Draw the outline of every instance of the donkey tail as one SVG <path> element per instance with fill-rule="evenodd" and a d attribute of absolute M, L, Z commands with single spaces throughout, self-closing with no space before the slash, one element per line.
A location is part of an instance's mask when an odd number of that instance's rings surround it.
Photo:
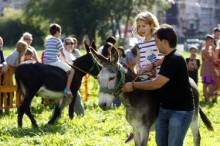
<path fill-rule="evenodd" d="M 208 130 L 213 131 L 214 131 L 214 129 L 211 122 L 202 110 L 202 109 L 199 105 L 199 110 L 200 116 L 203 122 L 207 128 Z"/>

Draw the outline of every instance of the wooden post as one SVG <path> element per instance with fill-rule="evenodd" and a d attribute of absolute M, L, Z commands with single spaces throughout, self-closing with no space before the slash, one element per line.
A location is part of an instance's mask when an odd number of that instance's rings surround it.
<path fill-rule="evenodd" d="M 84 83 L 85 91 L 85 95 L 84 93 L 85 97 L 84 97 L 86 102 L 88 99 L 88 75 L 86 74 L 84 78 Z"/>

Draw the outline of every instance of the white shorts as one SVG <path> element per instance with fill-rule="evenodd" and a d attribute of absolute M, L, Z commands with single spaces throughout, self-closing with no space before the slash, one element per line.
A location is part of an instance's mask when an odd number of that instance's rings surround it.
<path fill-rule="evenodd" d="M 71 66 L 70 66 L 66 63 L 62 61 L 58 60 L 58 61 L 48 64 L 49 65 L 55 66 L 60 68 L 64 70 L 66 72 L 70 71 L 72 68 Z"/>

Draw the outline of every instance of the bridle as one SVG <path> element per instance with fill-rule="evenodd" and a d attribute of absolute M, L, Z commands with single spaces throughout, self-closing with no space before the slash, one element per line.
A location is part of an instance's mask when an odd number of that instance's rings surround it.
<path fill-rule="evenodd" d="M 120 72 L 121 76 L 121 77 L 119 81 L 115 87 L 116 88 L 110 89 L 105 87 L 101 87 L 100 89 L 100 93 L 101 92 L 112 95 L 116 96 L 117 95 L 120 93 L 121 87 L 125 82 L 125 73 L 124 69 L 120 64 L 119 67 L 113 66 L 115 65 L 107 64 L 102 67 L 104 67 L 116 70 Z"/>
<path fill-rule="evenodd" d="M 88 74 L 95 78 L 96 78 L 98 77 L 93 75 L 90 73 L 94 68 L 98 68 L 97 69 L 99 73 L 101 71 L 100 67 L 101 68 L 98 63 L 94 58 L 92 54 L 90 53 L 89 53 L 91 57 L 93 62 L 93 66 L 90 68 L 89 72 L 87 72 L 82 69 L 78 67 L 73 64 L 69 64 L 69 63 L 67 64 L 74 68 L 86 74 Z"/>
<path fill-rule="evenodd" d="M 113 66 L 115 65 L 107 64 L 102 67 L 104 67 L 116 70 L 120 72 L 121 76 L 120 80 L 119 81 L 115 87 L 116 88 L 110 89 L 105 87 L 101 87 L 100 89 L 100 93 L 101 92 L 112 95 L 116 96 L 120 94 L 121 90 L 121 86 L 125 83 L 125 72 L 123 67 L 121 66 L 123 65 L 119 65 L 119 67 Z M 156 71 L 154 68 L 152 71 L 152 75 L 147 78 L 147 80 L 149 80 L 154 77 L 156 76 Z M 133 81 L 131 82 L 133 82 L 142 74 L 137 74 L 137 75 Z"/>

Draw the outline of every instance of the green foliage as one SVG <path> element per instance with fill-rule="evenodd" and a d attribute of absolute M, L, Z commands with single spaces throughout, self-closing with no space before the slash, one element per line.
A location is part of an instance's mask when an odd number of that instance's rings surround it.
<path fill-rule="evenodd" d="M 41 104 L 41 99 L 36 97 L 32 100 L 31 110 L 35 117 L 40 128 L 32 128 L 29 118 L 25 115 L 23 119 L 23 129 L 17 128 L 17 108 L 10 109 L 9 114 L 5 114 L 0 116 L 0 145 L 65 145 L 84 146 L 105 145 L 103 146 L 118 145 L 116 146 L 124 145 L 125 140 L 132 130 L 131 126 L 128 123 L 125 118 L 125 109 L 123 105 L 118 108 L 112 109 L 108 111 L 102 111 L 98 106 L 98 95 L 99 97 L 98 89 L 99 87 L 97 82 L 98 81 L 89 76 L 88 86 L 90 95 L 88 101 L 82 101 L 85 109 L 85 116 L 83 117 L 75 115 L 74 119 L 70 120 L 68 117 L 68 106 L 64 109 L 62 113 L 62 117 L 56 121 L 55 125 L 45 125 L 51 116 L 53 108 L 54 102 L 47 104 Z M 208 131 L 200 118 L 199 121 L 201 137 L 201 146 L 216 146 L 220 145 L 220 116 L 219 118 L 220 110 L 220 106 L 219 102 L 208 105 L 204 104 L 204 99 L 201 91 L 200 103 L 204 111 L 211 121 L 214 127 L 215 131 L 213 132 Z M 193 146 L 193 140 L 191 130 L 189 130 L 184 141 L 184 146 Z M 155 139 L 155 132 L 150 132 L 150 135 L 148 145 L 152 146 L 156 146 Z M 5 57 L 12 51 L 12 48 L 4 48 Z M 134 146 L 134 141 L 125 145 L 130 146 Z M 185 57 L 189 56 L 189 52 L 183 52 Z M 82 84 L 81 90 L 82 96 L 84 92 L 84 88 Z M 199 86 L 200 92 L 202 85 L 200 81 Z M 42 51 L 38 51 L 38 55 L 40 55 Z"/>
<path fill-rule="evenodd" d="M 44 35 L 43 30 L 42 32 L 37 24 L 33 24 L 32 21 L 25 21 L 24 16 L 23 18 L 24 12 L 21 10 L 17 10 L 10 8 L 5 8 L 3 12 L 4 16 L 0 17 L 0 34 L 3 38 L 4 39 L 4 43 L 7 45 L 15 46 L 15 45 L 20 38 L 24 32 L 28 31 L 29 32 L 34 36 L 33 45 L 38 45 L 43 44 L 43 37 Z"/>
<path fill-rule="evenodd" d="M 107 37 L 111 35 L 115 36 L 118 31 L 121 37 L 120 25 L 126 23 L 128 26 L 133 17 L 137 14 L 137 10 L 150 10 L 156 10 L 155 13 L 160 10 L 163 11 L 167 9 L 167 2 L 162 0 L 149 0 L 151 1 L 143 0 L 136 0 L 138 1 L 130 0 L 69 0 L 62 0 L 64 1 L 52 0 L 48 1 L 42 0 L 29 0 L 25 8 L 25 14 L 26 18 L 33 20 L 35 23 L 40 25 L 41 29 L 45 29 L 47 24 L 49 26 L 50 23 L 58 23 L 62 26 L 63 30 L 63 34 L 67 36 L 70 35 L 75 35 L 78 39 L 80 43 L 85 35 L 91 40 L 95 39 L 96 32 L 97 32 L 103 43 Z M 157 10 L 152 8 L 156 7 Z"/>

